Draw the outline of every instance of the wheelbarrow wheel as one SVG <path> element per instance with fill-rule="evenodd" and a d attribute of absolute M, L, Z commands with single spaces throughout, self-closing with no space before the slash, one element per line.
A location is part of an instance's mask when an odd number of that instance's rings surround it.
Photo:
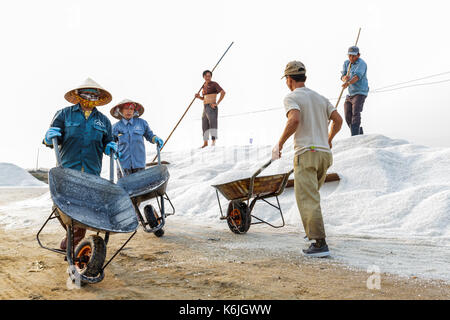
<path fill-rule="evenodd" d="M 144 213 L 146 220 L 151 228 L 157 227 L 159 223 L 158 220 L 159 218 L 156 210 L 152 205 L 148 205 L 144 207 Z M 164 231 L 162 228 L 153 233 L 157 237 L 161 237 L 164 235 Z"/>
<path fill-rule="evenodd" d="M 99 236 L 95 235 L 91 235 L 79 243 L 75 250 L 75 259 L 74 263 L 79 273 L 88 277 L 94 277 L 98 275 L 101 271 L 106 257 L 106 245 L 104 240 Z"/>
<path fill-rule="evenodd" d="M 227 212 L 227 220 L 228 226 L 233 233 L 240 234 L 246 233 L 249 229 L 251 224 L 251 216 L 247 204 L 241 201 L 230 201 Z"/>

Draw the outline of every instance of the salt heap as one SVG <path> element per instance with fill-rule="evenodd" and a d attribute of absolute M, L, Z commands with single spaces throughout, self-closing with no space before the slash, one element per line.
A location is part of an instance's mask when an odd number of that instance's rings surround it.
<path fill-rule="evenodd" d="M 326 230 L 329 235 L 345 235 L 408 239 L 423 239 L 439 241 L 450 240 L 450 148 L 434 148 L 411 144 L 404 140 L 391 139 L 382 135 L 362 135 L 336 141 L 333 148 L 334 163 L 329 172 L 337 172 L 342 180 L 337 183 L 326 183 L 321 192 L 323 212 Z M 270 158 L 272 146 L 241 146 L 239 147 L 219 147 L 163 154 L 163 159 L 173 163 L 168 167 L 171 175 L 167 191 L 177 210 L 177 215 L 189 216 L 194 221 L 218 223 L 219 210 L 215 191 L 212 185 L 249 177 Z M 287 223 L 302 228 L 293 189 L 287 189 L 279 198 Z M 289 171 L 292 167 L 293 152 L 291 142 L 285 145 L 282 159 L 274 163 L 260 175 L 267 175 Z M 273 221 L 280 219 L 275 210 L 266 205 L 256 204 L 253 214 Z M 222 205 L 226 209 L 227 201 L 221 197 Z"/>
<path fill-rule="evenodd" d="M 0 187 L 24 187 L 37 186 L 39 187 L 46 186 L 46 184 L 33 177 L 32 175 L 25 170 L 13 164 L 9 163 L 0 163 Z"/>
<path fill-rule="evenodd" d="M 362 135 L 336 141 L 333 148 L 334 163 L 329 172 L 337 172 L 341 178 L 340 182 L 326 183 L 321 190 L 321 203 L 326 231 L 329 236 L 348 236 L 416 240 L 431 242 L 447 243 L 450 239 L 450 148 L 434 148 L 411 144 L 404 140 L 391 139 L 382 135 Z M 249 177 L 271 157 L 272 146 L 245 146 L 219 147 L 173 152 L 163 152 L 162 159 L 170 162 L 169 168 L 170 178 L 167 191 L 176 209 L 176 215 L 170 219 L 178 217 L 187 218 L 196 223 L 218 225 L 220 213 L 215 190 L 211 185 L 229 182 L 238 179 Z M 11 204 L 6 208 L 0 208 L 1 222 L 6 224 L 15 219 L 9 215 L 16 215 L 25 208 L 29 210 L 34 206 L 39 209 L 40 214 L 34 213 L 29 225 L 44 221 L 51 207 L 51 200 L 48 193 L 41 197 Z M 16 185 L 20 183 L 42 185 L 25 171 L 13 165 L 0 163 L 1 182 Z M 280 202 L 287 224 L 302 229 L 293 189 L 287 189 L 280 197 Z M 260 175 L 268 175 L 287 172 L 293 168 L 293 153 L 291 141 L 284 146 L 282 159 L 275 162 Z M 279 218 L 276 210 L 265 204 L 258 202 L 252 214 L 276 223 Z M 227 201 L 221 196 L 222 206 L 226 209 Z M 152 159 L 154 154 L 150 153 L 147 158 Z"/>

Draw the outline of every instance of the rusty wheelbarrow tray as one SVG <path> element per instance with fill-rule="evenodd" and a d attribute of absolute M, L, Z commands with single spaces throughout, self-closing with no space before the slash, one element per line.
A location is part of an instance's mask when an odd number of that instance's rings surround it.
<path fill-rule="evenodd" d="M 288 173 L 257 177 L 258 175 L 272 163 L 272 159 L 266 163 L 249 178 L 237 180 L 230 182 L 212 186 L 215 188 L 220 210 L 221 220 L 226 220 L 231 231 L 235 233 L 240 234 L 247 232 L 251 224 L 266 224 L 274 228 L 279 228 L 284 227 L 285 223 L 278 197 L 284 190 L 288 182 L 289 177 L 294 170 L 290 170 Z M 258 200 L 261 200 L 279 211 L 282 221 L 281 225 L 274 225 L 268 222 L 263 219 L 251 214 L 255 205 Z M 223 212 L 219 196 L 219 191 L 229 202 L 228 210 L 225 216 Z M 277 203 L 275 204 L 269 202 L 265 199 L 275 197 Z M 251 222 L 252 216 L 258 222 Z"/>

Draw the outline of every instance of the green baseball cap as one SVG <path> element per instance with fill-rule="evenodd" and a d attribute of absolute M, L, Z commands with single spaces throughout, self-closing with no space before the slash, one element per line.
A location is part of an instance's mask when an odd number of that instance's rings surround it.
<path fill-rule="evenodd" d="M 284 72 L 284 76 L 280 79 L 282 79 L 285 77 L 292 75 L 305 75 L 306 73 L 306 69 L 303 63 L 299 61 L 292 61 L 287 64 Z"/>

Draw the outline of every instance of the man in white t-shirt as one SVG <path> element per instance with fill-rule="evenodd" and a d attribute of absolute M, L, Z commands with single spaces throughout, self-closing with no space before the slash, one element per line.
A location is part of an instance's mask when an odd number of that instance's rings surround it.
<path fill-rule="evenodd" d="M 295 151 L 294 164 L 294 184 L 297 203 L 306 235 L 311 240 L 315 240 L 308 249 L 302 251 L 305 256 L 321 257 L 329 256 L 329 250 L 325 240 L 325 232 L 320 203 L 320 196 L 319 191 L 325 180 L 327 171 L 333 160 L 331 151 L 333 138 L 341 128 L 343 120 L 335 108 L 326 98 L 305 86 L 306 76 L 306 70 L 304 64 L 299 61 L 292 61 L 287 64 L 284 75 L 287 85 L 291 91 L 284 99 L 285 110 L 288 120 L 282 136 L 274 149 L 273 160 L 279 158 L 284 144 L 290 136 L 294 134 L 294 147 Z M 328 133 L 329 120 L 332 121 L 330 133 Z"/>

